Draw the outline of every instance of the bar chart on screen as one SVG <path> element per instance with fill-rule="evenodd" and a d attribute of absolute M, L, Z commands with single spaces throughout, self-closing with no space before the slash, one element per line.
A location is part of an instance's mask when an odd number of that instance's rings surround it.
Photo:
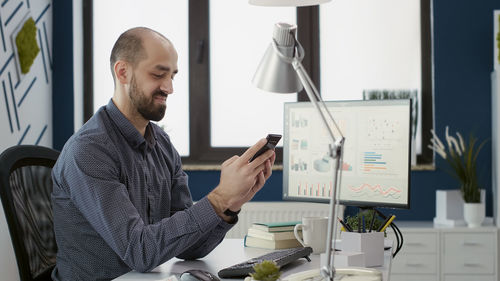
<path fill-rule="evenodd" d="M 383 161 L 382 156 L 383 155 L 378 153 L 372 152 L 365 152 L 364 155 L 363 167 L 363 171 L 369 172 L 371 171 L 382 170 L 386 170 L 387 168 L 387 162 Z"/>
<path fill-rule="evenodd" d="M 321 197 L 328 198 L 331 196 L 332 188 L 332 182 L 328 185 L 324 183 L 309 183 L 305 182 L 305 183 L 300 182 L 297 187 L 295 195 L 299 196 L 316 197 Z"/>

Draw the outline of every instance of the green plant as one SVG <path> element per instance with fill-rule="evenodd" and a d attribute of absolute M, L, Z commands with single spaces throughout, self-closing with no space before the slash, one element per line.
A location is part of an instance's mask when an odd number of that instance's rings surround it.
<path fill-rule="evenodd" d="M 476 161 L 479 153 L 487 140 L 485 140 L 476 147 L 478 139 L 471 135 L 467 144 L 463 139 L 459 132 L 456 133 L 458 140 L 452 136 L 449 135 L 448 126 L 446 126 L 445 135 L 447 143 L 447 147 L 446 148 L 432 129 L 431 132 L 433 134 L 433 138 L 431 138 L 431 143 L 428 147 L 432 149 L 448 162 L 452 170 L 447 172 L 449 173 L 461 183 L 461 193 L 463 198 L 466 203 L 480 203 L 480 187 L 478 182 Z"/>
<path fill-rule="evenodd" d="M 371 224 L 374 213 L 372 210 L 365 210 L 357 213 L 356 215 L 352 216 L 347 216 L 346 219 L 347 224 L 355 231 L 357 231 L 359 226 L 358 223 L 360 218 L 364 217 L 365 221 L 365 227 L 366 231 L 369 231 L 370 225 Z M 376 230 L 382 225 L 383 221 L 379 220 L 375 213 L 375 220 L 373 223 L 373 230 Z"/>
<path fill-rule="evenodd" d="M 274 281 L 280 278 L 281 274 L 279 270 L 279 266 L 277 266 L 275 262 L 267 260 L 265 260 L 260 263 L 256 264 L 253 268 L 255 272 L 250 274 L 251 277 L 256 280 L 267 281 Z"/>
<path fill-rule="evenodd" d="M 20 63 L 22 73 L 25 74 L 29 72 L 30 68 L 34 61 L 40 50 L 38 44 L 36 40 L 36 35 L 37 29 L 34 20 L 30 17 L 24 24 L 22 28 L 17 35 L 15 39 L 16 45 L 18 52 Z"/>

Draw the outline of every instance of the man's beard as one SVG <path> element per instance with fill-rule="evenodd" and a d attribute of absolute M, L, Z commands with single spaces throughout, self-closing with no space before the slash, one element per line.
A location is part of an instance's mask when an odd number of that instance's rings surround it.
<path fill-rule="evenodd" d="M 162 96 L 166 97 L 168 95 L 164 93 L 159 89 L 155 90 L 151 96 L 150 100 L 145 96 L 144 92 L 140 92 L 134 75 L 133 74 L 130 85 L 129 94 L 131 100 L 136 109 L 141 115 L 145 120 L 159 121 L 164 117 L 166 109 L 166 104 L 155 105 L 154 100 L 155 96 Z"/>

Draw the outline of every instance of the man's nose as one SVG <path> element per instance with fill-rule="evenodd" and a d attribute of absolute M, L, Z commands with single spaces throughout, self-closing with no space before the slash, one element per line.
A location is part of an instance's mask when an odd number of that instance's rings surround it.
<path fill-rule="evenodd" d="M 171 78 L 166 78 L 161 85 L 160 89 L 165 93 L 168 94 L 172 94 L 173 92 L 173 83 Z"/>

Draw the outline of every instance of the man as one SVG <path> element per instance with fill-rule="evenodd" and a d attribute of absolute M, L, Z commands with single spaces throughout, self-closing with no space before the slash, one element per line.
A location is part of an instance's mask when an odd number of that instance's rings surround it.
<path fill-rule="evenodd" d="M 149 271 L 173 257 L 185 259 L 196 259 L 206 255 L 217 246 L 237 220 L 237 211 L 259 191 L 270 176 L 275 154 L 271 149 L 252 162 L 248 161 L 266 142 L 262 139 L 240 156 L 234 156 L 222 164 L 220 183 L 216 188 L 194 205 L 188 188 L 187 177 L 181 167 L 181 158 L 171 143 L 168 135 L 150 120 L 157 121 L 163 118 L 166 108 L 166 99 L 173 91 L 172 81 L 177 71 L 177 54 L 170 40 L 155 31 L 143 27 L 130 29 L 120 36 L 113 48 L 110 61 L 115 84 L 114 95 L 108 104 L 100 108 L 90 120 L 76 133 L 66 143 L 53 170 L 54 189 L 52 194 L 55 233 L 58 247 L 57 264 L 52 274 L 53 280 L 107 280 L 115 278 L 131 270 Z"/>

